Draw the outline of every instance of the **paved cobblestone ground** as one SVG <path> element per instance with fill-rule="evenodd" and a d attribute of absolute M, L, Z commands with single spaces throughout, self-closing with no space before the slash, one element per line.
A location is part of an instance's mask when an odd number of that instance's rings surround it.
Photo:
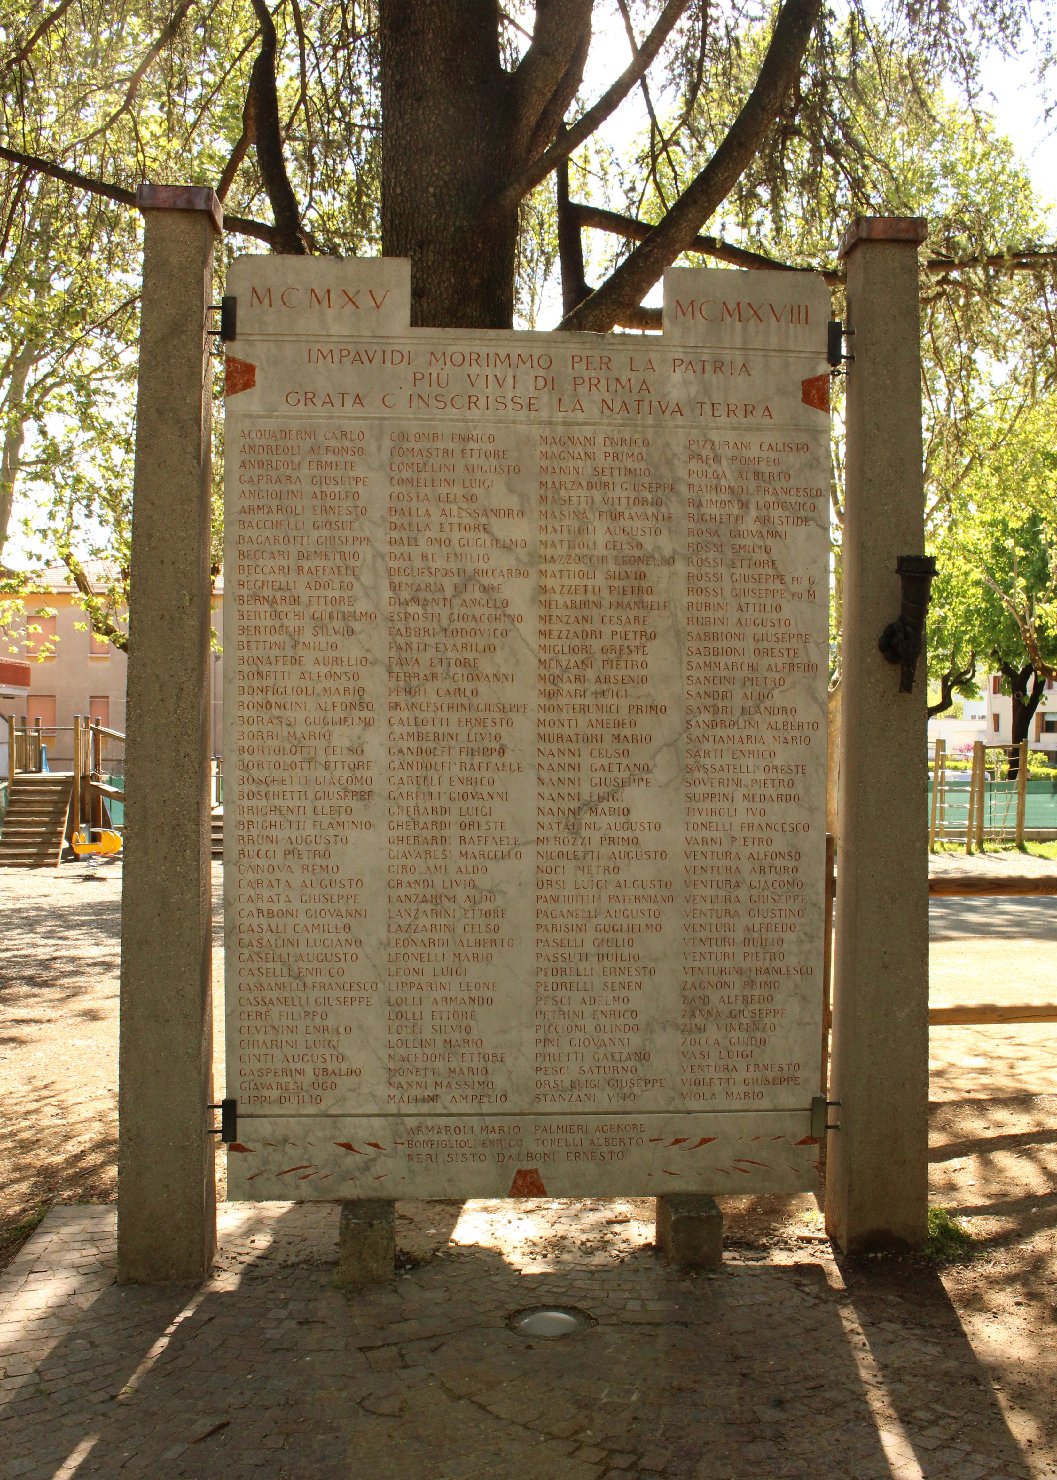
<path fill-rule="evenodd" d="M 348 1298 L 333 1286 L 337 1213 L 330 1205 L 224 1204 L 217 1269 L 201 1289 L 137 1289 L 114 1284 L 114 1206 L 55 1206 L 0 1278 L 0 1480 L 79 1480 L 85 1476 L 207 1480 L 616 1480 L 810 1477 L 814 1480 L 1057 1480 L 1056 1080 L 1052 1027 L 937 1031 L 933 1045 L 933 1197 L 968 1219 L 982 1252 L 975 1264 L 936 1273 L 923 1265 L 884 1260 L 850 1264 L 832 1257 L 812 1198 L 728 1205 L 730 1236 L 722 1270 L 714 1276 L 684 1277 L 657 1264 L 646 1201 L 398 1204 L 398 1236 L 406 1267 L 394 1285 Z M 5 920 L 0 1075 L 6 1122 L 0 1172 L 4 1209 L 112 1192 L 117 877 L 53 879 L 47 908 L 30 908 L 27 880 L 0 884 Z M 975 928 L 962 901 L 946 902 L 934 935 L 934 976 L 941 1001 L 1052 994 L 1052 905 L 1028 900 L 1009 935 L 990 921 L 990 956 L 964 949 Z M 572 1338 L 527 1340 L 506 1326 L 513 1311 L 545 1302 L 580 1307 L 592 1322 Z"/>
<path fill-rule="evenodd" d="M 215 1274 L 200 1290 L 123 1288 L 113 1284 L 113 1209 L 55 1208 L 0 1284 L 0 1386 L 6 1407 L 0 1474 L 32 1480 L 70 1480 L 74 1476 L 189 1477 L 193 1480 L 327 1480 L 343 1476 L 390 1480 L 615 1480 L 619 1477 L 826 1477 L 1003 1480 L 1057 1475 L 1052 1450 L 1034 1449 L 1027 1423 L 1004 1409 L 938 1278 L 920 1267 L 844 1273 L 819 1244 L 758 1258 L 729 1256 L 718 1276 L 683 1277 L 659 1267 L 648 1244 L 650 1226 L 605 1204 L 576 1205 L 576 1229 L 607 1224 L 605 1244 L 554 1231 L 570 1204 L 468 1204 L 442 1257 L 404 1274 L 394 1285 L 348 1299 L 331 1284 L 337 1221 L 332 1207 L 228 1204 L 222 1211 L 222 1252 Z M 579 1307 L 595 1322 L 573 1338 L 526 1340 L 504 1324 L 513 1311 L 547 1301 Z M 525 1233 L 550 1225 L 549 1257 L 526 1260 Z"/>

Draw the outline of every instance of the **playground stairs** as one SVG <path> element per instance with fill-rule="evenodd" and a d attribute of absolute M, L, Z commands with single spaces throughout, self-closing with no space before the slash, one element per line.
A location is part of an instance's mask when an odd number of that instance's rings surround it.
<path fill-rule="evenodd" d="M 224 816 L 223 805 L 212 808 L 211 817 L 211 855 L 213 859 L 223 859 L 224 827 Z"/>
<path fill-rule="evenodd" d="M 0 834 L 0 867 L 29 868 L 58 866 L 63 848 L 72 793 L 72 775 L 60 773 L 20 773 L 15 776 Z"/>

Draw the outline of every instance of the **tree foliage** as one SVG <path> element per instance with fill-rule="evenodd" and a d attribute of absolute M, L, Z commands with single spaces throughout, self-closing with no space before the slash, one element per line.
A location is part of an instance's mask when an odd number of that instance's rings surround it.
<path fill-rule="evenodd" d="M 1005 386 L 1033 396 L 1052 382 L 1052 310 L 1052 258 L 1037 252 L 1042 226 L 1025 182 L 1004 149 L 965 107 L 979 96 L 984 52 L 1031 50 L 1044 70 L 1054 55 L 1051 23 L 1042 0 L 892 0 L 884 11 L 854 0 L 838 12 L 812 0 L 377 0 L 78 0 L 0 1 L 0 437 L 0 550 L 17 480 L 33 482 L 40 540 L 74 567 L 104 548 L 127 567 L 131 443 L 128 406 L 135 347 L 139 239 L 133 192 L 142 180 L 213 186 L 224 203 L 227 230 L 220 267 L 238 249 L 411 255 L 416 322 L 543 326 L 554 303 L 569 326 L 600 330 L 655 322 L 640 302 L 668 265 L 702 242 L 717 260 L 822 267 L 836 279 L 835 239 L 854 212 L 930 214 L 936 218 L 924 302 L 930 358 L 929 421 L 937 518 L 972 465 L 949 434 Z M 636 140 L 625 125 L 629 97 L 643 105 L 648 127 Z M 1027 346 L 1030 367 L 1009 368 L 1009 345 Z M 960 89 L 960 107 L 941 95 L 943 79 Z"/>
<path fill-rule="evenodd" d="M 1013 742 L 1024 739 L 1048 680 L 1057 678 L 1057 396 L 1014 412 L 1001 423 L 981 420 L 977 435 L 986 448 L 957 491 L 954 515 L 939 532 L 935 546 L 939 574 L 934 586 L 929 632 L 930 668 L 937 677 L 967 670 L 975 654 L 982 669 L 1000 673 L 1013 700 Z M 971 694 L 974 676 L 950 688 Z"/>
<path fill-rule="evenodd" d="M 804 62 L 802 109 L 777 130 L 732 191 L 714 224 L 719 234 L 775 264 L 811 268 L 828 262 L 847 222 L 859 213 L 926 216 L 930 237 L 922 264 L 921 293 L 925 479 L 928 524 L 939 531 L 956 515 L 959 485 L 988 456 L 988 439 L 1017 408 L 1032 404 L 1054 384 L 1057 367 L 1053 327 L 1054 263 L 1016 248 L 1044 239 L 1044 211 L 1022 165 L 986 118 L 951 100 L 916 53 L 877 35 L 867 39 L 854 12 L 843 24 L 818 33 Z M 732 74 L 725 111 L 717 112 L 713 98 L 697 97 L 681 128 L 659 147 L 653 130 L 644 142 L 643 166 L 650 185 L 625 207 L 653 218 L 725 127 L 743 75 L 752 73 L 765 37 L 757 34 L 743 50 Z M 841 394 L 837 385 L 832 522 L 835 573 L 833 651 L 839 653 L 842 524 Z M 837 314 L 842 314 L 841 281 L 831 272 Z M 967 667 L 943 670 L 966 684 Z"/>

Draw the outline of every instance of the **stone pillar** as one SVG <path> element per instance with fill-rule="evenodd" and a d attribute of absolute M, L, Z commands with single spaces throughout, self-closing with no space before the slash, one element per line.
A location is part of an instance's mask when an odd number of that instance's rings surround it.
<path fill-rule="evenodd" d="M 210 524 L 211 455 L 207 309 L 211 296 L 214 240 L 223 227 L 219 203 L 209 189 L 143 186 L 136 197 L 145 219 L 131 570 L 129 662 L 127 672 L 127 752 L 120 1020 L 118 1271 L 121 1282 L 198 1281 L 209 1271 L 216 1244 L 214 1148 L 208 1104 L 212 1099 L 211 913 L 209 776 Z"/>
<path fill-rule="evenodd" d="M 924 546 L 917 246 L 926 236 L 926 223 L 918 218 L 858 218 L 846 233 L 839 253 L 846 262 L 849 339 L 844 587 L 839 839 L 831 1097 L 842 1102 L 830 1117 L 840 1125 L 827 1144 L 826 1229 L 849 1252 L 920 1244 L 925 1236 L 927 1206 L 928 936 L 926 760 L 926 682 L 922 657 L 912 693 L 900 693 L 900 671 L 878 651 L 879 635 L 900 614 L 901 584 L 895 568 L 900 555 L 922 555 Z"/>

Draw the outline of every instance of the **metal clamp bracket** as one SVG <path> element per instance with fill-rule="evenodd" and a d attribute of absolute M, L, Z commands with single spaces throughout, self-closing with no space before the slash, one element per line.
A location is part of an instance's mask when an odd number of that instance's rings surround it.
<path fill-rule="evenodd" d="M 827 1131 L 841 1129 L 840 1125 L 828 1122 L 828 1111 L 832 1108 L 839 1108 L 842 1103 L 839 1099 L 831 1101 L 821 1094 L 812 1098 L 811 1105 L 810 1135 L 817 1140 L 822 1140 Z"/>
<path fill-rule="evenodd" d="M 237 1098 L 224 1098 L 221 1102 L 208 1105 L 209 1110 L 221 1110 L 221 1126 L 210 1128 L 210 1133 L 219 1135 L 222 1143 L 227 1144 L 234 1143 L 237 1139 Z"/>
<path fill-rule="evenodd" d="M 845 352 L 844 346 L 845 340 L 856 332 L 850 328 L 846 330 L 842 320 L 830 320 L 827 325 L 827 359 L 830 366 L 832 376 L 844 373 L 841 367 L 844 363 L 854 360 L 854 356 Z"/>
<path fill-rule="evenodd" d="M 214 313 L 219 312 L 219 327 L 208 329 L 207 333 L 212 337 L 218 337 L 222 342 L 233 341 L 237 336 L 237 298 L 233 295 L 224 295 L 221 300 L 220 304 L 211 304 L 207 306 L 208 312 Z"/>

